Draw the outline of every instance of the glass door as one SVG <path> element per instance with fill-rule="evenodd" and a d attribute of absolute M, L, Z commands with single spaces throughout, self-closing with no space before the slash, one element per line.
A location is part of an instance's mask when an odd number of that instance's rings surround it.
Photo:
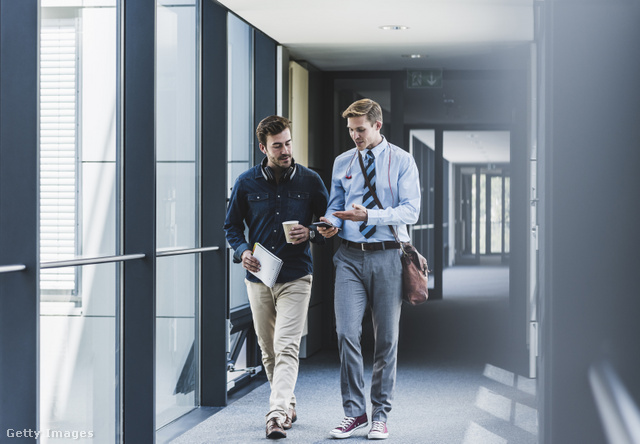
<path fill-rule="evenodd" d="M 414 156 L 419 173 L 422 200 L 420 214 L 418 222 L 410 227 L 413 244 L 427 260 L 429 266 L 432 271 L 429 278 L 430 299 L 434 296 L 435 281 L 440 278 L 433 273 L 435 254 L 435 130 L 411 130 L 410 135 L 410 151 Z"/>
<path fill-rule="evenodd" d="M 510 136 L 508 131 L 445 131 L 443 153 L 445 167 L 452 178 L 445 187 L 451 192 L 447 192 L 443 201 L 448 202 L 449 219 L 455 222 L 445 230 L 446 244 L 450 246 L 449 260 L 445 260 L 445 266 L 478 264 L 483 263 L 502 263 L 508 261 L 510 238 L 510 189 L 509 162 Z"/>

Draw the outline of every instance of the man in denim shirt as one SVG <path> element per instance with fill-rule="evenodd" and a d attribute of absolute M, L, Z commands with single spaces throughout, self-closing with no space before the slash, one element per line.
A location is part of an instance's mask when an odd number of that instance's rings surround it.
<path fill-rule="evenodd" d="M 279 116 L 271 116 L 262 120 L 256 130 L 261 150 L 266 156 L 262 162 L 239 176 L 232 191 L 224 227 L 228 243 L 234 250 L 234 263 L 241 263 L 247 271 L 245 280 L 255 328 L 262 354 L 262 359 L 271 388 L 270 409 L 267 415 L 266 436 L 272 439 L 284 438 L 296 419 L 294 388 L 297 381 L 299 346 L 306 319 L 312 284 L 312 263 L 309 242 L 324 243 L 324 237 L 320 236 L 312 225 L 313 217 L 324 215 L 327 205 L 328 193 L 319 175 L 306 167 L 295 163 L 292 154 L 291 121 Z M 252 254 L 252 246 L 257 241 L 284 262 L 274 286 L 270 288 L 248 271 L 259 271 L 260 263 Z M 300 221 L 290 232 L 292 243 L 286 243 L 282 222 L 290 220 Z M 248 228 L 249 242 L 245 238 L 245 222 Z"/>

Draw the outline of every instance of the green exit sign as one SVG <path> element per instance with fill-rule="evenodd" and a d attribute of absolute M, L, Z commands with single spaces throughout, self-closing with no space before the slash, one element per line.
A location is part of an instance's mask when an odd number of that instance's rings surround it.
<path fill-rule="evenodd" d="M 442 69 L 430 69 L 426 70 L 407 70 L 407 88 L 442 88 Z"/>

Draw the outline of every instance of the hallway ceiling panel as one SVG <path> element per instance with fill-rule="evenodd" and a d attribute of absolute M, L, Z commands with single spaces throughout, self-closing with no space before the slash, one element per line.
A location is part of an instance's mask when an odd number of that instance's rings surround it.
<path fill-rule="evenodd" d="M 454 164 L 508 164 L 510 161 L 510 133 L 507 131 L 445 131 L 443 138 L 443 157 L 448 161 Z M 411 135 L 415 137 L 433 150 L 435 146 L 435 130 L 412 130 Z"/>
<path fill-rule="evenodd" d="M 321 70 L 391 70 L 436 68 L 451 69 L 509 69 L 515 61 L 509 56 L 512 48 L 533 40 L 533 0 L 396 0 L 324 0 L 320 2 L 307 0 L 217 0 L 223 5 L 255 27 L 289 49 L 293 59 L 309 62 Z M 384 30 L 382 26 L 406 26 L 405 30 Z M 421 58 L 409 58 L 410 54 L 420 54 Z"/>

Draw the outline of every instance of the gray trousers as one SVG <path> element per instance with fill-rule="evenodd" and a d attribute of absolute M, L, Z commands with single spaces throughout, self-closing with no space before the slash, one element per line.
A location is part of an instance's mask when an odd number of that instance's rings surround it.
<path fill-rule="evenodd" d="M 336 326 L 341 367 L 340 376 L 342 399 L 345 416 L 356 417 L 366 413 L 366 407 L 363 358 L 361 347 L 362 321 L 368 304 L 371 310 L 375 343 L 371 389 L 372 420 L 386 422 L 395 388 L 399 327 L 402 299 L 402 269 L 398 250 L 362 251 L 341 245 L 334 257 L 333 261 L 336 268 L 335 291 L 335 305 Z"/>

